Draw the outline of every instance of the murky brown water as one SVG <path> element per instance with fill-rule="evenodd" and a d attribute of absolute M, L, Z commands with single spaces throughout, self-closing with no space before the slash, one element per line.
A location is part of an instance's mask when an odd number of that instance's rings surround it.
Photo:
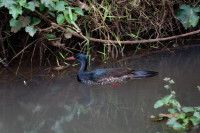
<path fill-rule="evenodd" d="M 158 71 L 159 75 L 155 77 L 137 80 L 132 80 L 122 84 L 118 87 L 111 87 L 107 85 L 85 85 L 76 81 L 76 73 L 78 68 L 74 68 L 69 71 L 60 72 L 60 78 L 49 79 L 49 74 L 46 78 L 45 75 L 35 77 L 32 83 L 27 82 L 27 85 L 23 84 L 25 79 L 21 78 L 11 82 L 6 82 L 5 75 L 9 75 L 9 73 L 1 73 L 2 82 L 0 88 L 0 133 L 154 133 L 159 132 L 163 133 L 170 132 L 175 132 L 166 126 L 164 122 L 158 123 L 150 121 L 149 118 L 152 114 L 157 114 L 161 112 L 166 113 L 165 109 L 159 109 L 155 110 L 153 107 L 155 101 L 169 93 L 163 88 L 164 83 L 162 78 L 166 77 L 170 77 L 174 79 L 176 84 L 173 87 L 177 94 L 177 98 L 184 106 L 199 106 L 200 94 L 195 86 L 200 85 L 200 48 L 192 48 L 188 50 L 174 53 L 166 53 L 153 55 L 137 60 L 130 59 L 120 63 L 125 65 L 128 67 L 140 70 L 149 70 Z M 119 66 L 119 64 L 114 64 L 114 66 Z"/>

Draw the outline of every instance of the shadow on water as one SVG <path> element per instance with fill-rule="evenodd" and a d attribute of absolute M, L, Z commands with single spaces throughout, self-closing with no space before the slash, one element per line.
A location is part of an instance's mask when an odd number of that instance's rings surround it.
<path fill-rule="evenodd" d="M 163 123 L 150 122 L 149 117 L 153 114 L 157 114 L 160 112 L 166 113 L 166 110 L 155 110 L 153 107 L 154 103 L 161 97 L 162 97 L 168 93 L 163 87 L 164 83 L 162 78 L 166 77 L 170 77 L 174 79 L 176 83 L 174 87 L 177 94 L 177 98 L 184 106 L 199 106 L 200 94 L 195 86 L 200 85 L 200 48 L 192 48 L 186 51 L 180 51 L 173 53 L 165 53 L 153 55 L 137 60 L 130 59 L 120 63 L 127 65 L 125 66 L 139 70 L 151 70 L 160 72 L 158 76 L 139 80 L 132 80 L 122 84 L 118 87 L 111 87 L 107 85 L 87 85 L 77 82 L 76 77 L 76 71 L 69 71 L 62 74 L 62 78 L 47 81 L 46 78 L 36 77 L 37 82 L 24 84 L 23 80 L 14 81 L 7 83 L 5 82 L 1 83 L 0 92 L 0 132 L 5 133 L 81 133 L 137 133 L 174 132 Z"/>

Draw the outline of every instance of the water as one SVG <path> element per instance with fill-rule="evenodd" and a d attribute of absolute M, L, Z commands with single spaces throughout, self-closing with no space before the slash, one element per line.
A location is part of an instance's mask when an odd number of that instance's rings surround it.
<path fill-rule="evenodd" d="M 192 48 L 188 50 L 171 53 L 165 53 L 152 55 L 136 60 L 131 59 L 117 63 L 112 63 L 113 66 L 120 66 L 126 64 L 127 67 L 142 70 L 149 70 L 158 71 L 160 75 L 153 77 L 144 79 L 127 81 L 119 86 L 112 87 L 108 85 L 85 85 L 76 81 L 76 73 L 79 67 L 71 68 L 65 71 L 61 71 L 58 76 L 54 79 L 53 72 L 49 71 L 42 72 L 39 76 L 33 76 L 32 82 L 29 82 L 29 78 L 21 76 L 14 78 L 13 73 L 8 70 L 1 72 L 0 101 L 0 133 L 134 133 L 154 133 L 159 132 L 164 133 L 168 132 L 171 133 L 175 132 L 166 126 L 164 122 L 153 122 L 149 120 L 149 116 L 161 113 L 167 113 L 166 108 L 154 110 L 153 106 L 156 101 L 168 93 L 163 87 L 164 83 L 162 78 L 166 77 L 170 77 L 174 79 L 175 83 L 173 87 L 177 94 L 177 98 L 183 106 L 199 106 L 200 94 L 195 86 L 200 85 L 200 48 Z M 12 78 L 16 80 L 9 80 Z"/>

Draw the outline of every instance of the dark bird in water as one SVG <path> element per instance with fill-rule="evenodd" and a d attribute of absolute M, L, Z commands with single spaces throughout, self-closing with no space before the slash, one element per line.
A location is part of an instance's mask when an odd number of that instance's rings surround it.
<path fill-rule="evenodd" d="M 78 73 L 77 77 L 78 81 L 79 81 L 86 84 L 102 84 L 117 83 L 121 82 L 126 79 L 138 79 L 155 76 L 156 74 L 157 76 L 158 72 L 150 71 L 141 71 L 131 70 L 120 68 L 112 68 L 102 69 L 98 69 L 88 72 L 86 71 L 87 67 L 87 59 L 85 55 L 79 53 L 72 57 L 66 58 L 66 60 L 75 60 L 80 62 L 81 63 L 81 67 Z"/>

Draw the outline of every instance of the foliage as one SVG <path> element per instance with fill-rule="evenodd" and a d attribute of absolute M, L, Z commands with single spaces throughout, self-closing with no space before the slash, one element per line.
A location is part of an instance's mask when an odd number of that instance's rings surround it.
<path fill-rule="evenodd" d="M 198 14 L 200 11 L 200 7 L 192 7 L 189 5 L 183 4 L 180 8 L 178 12 L 177 13 L 176 17 L 180 19 L 182 23 L 185 28 L 186 29 L 190 27 L 191 26 L 195 27 L 198 23 L 199 22 L 199 18 Z"/>
<path fill-rule="evenodd" d="M 154 104 L 154 108 L 156 109 L 165 106 L 168 108 L 168 112 L 171 114 L 176 114 L 177 112 L 177 115 L 172 115 L 172 117 L 169 117 L 168 122 L 167 120 L 167 125 L 171 127 L 176 130 L 184 130 L 189 127 L 191 126 L 193 127 L 198 125 L 199 123 L 200 125 L 200 106 L 196 107 L 182 107 L 181 105 L 176 99 L 175 95 L 176 95 L 175 91 L 172 90 L 171 85 L 175 83 L 172 79 L 168 78 L 165 78 L 164 81 L 168 84 L 163 87 L 170 91 L 170 95 L 167 95 L 159 100 Z"/>
<path fill-rule="evenodd" d="M 77 16 L 78 14 L 83 16 L 84 14 L 81 8 L 77 7 L 71 7 L 66 1 L 58 0 L 48 0 L 32 1 L 20 0 L 14 1 L 16 0 L 8 0 L 10 1 L 5 0 L 1 0 L 0 3 L 0 7 L 4 7 L 8 9 L 10 15 L 11 13 L 12 17 L 10 20 L 11 31 L 15 33 L 25 27 L 25 31 L 31 36 L 35 36 L 33 35 L 37 32 L 37 28 L 36 27 L 41 21 L 39 18 L 30 16 L 30 13 L 35 12 L 38 10 L 41 12 L 45 10 L 49 11 L 47 13 L 55 17 L 57 21 L 58 24 L 61 24 L 65 22 L 66 21 L 70 24 L 74 25 L 75 28 L 78 29 L 80 28 L 76 25 Z"/>

